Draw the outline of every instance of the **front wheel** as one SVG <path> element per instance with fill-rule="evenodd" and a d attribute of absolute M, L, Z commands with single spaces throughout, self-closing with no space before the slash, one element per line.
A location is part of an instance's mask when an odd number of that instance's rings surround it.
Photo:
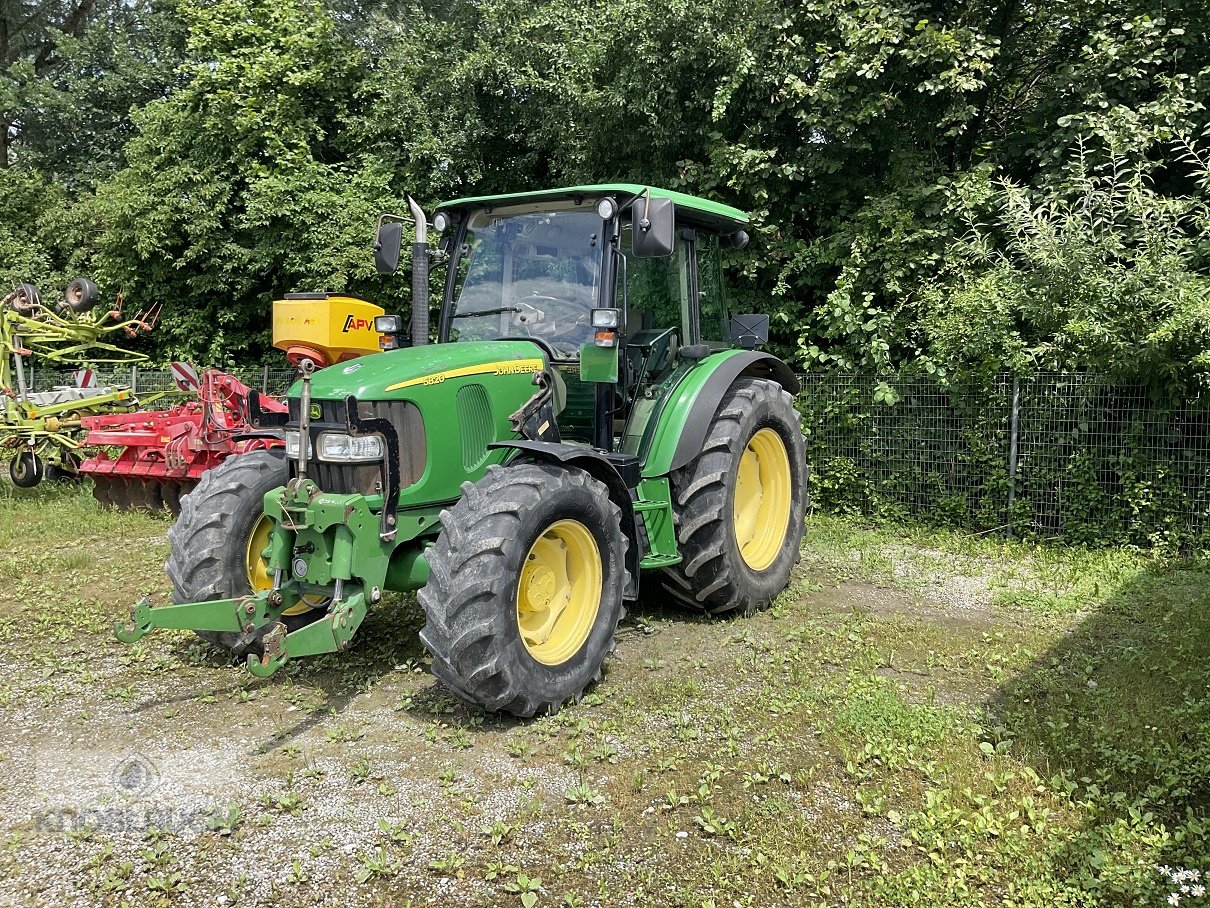
<path fill-rule="evenodd" d="M 492 466 L 480 482 L 463 484 L 463 498 L 441 515 L 443 531 L 426 556 L 431 569 L 428 583 L 417 595 L 428 619 L 419 636 L 432 656 L 432 672 L 462 699 L 487 710 L 529 717 L 543 711 L 557 711 L 566 701 L 577 698 L 599 677 L 624 609 L 626 539 L 622 531 L 620 510 L 609 500 L 607 487 L 583 471 L 539 463 L 525 463 L 505 468 Z"/>
<path fill-rule="evenodd" d="M 168 533 L 171 549 L 166 569 L 173 586 L 173 603 L 183 603 L 240 597 L 271 588 L 273 583 L 264 557 L 273 529 L 273 521 L 264 514 L 263 502 L 265 494 L 289 481 L 285 450 L 277 449 L 232 456 L 204 474 L 194 490 L 181 500 L 181 514 Z M 199 636 L 241 657 L 261 651 L 259 640 L 246 645 L 238 633 L 199 631 Z M 282 615 L 290 631 L 322 616 L 323 611 L 301 603 Z"/>
<path fill-rule="evenodd" d="M 806 465 L 800 418 L 790 394 L 775 382 L 742 377 L 723 396 L 699 456 L 671 476 L 677 535 L 684 561 L 665 571 L 665 588 L 683 603 L 714 615 L 735 611 L 748 615 L 766 606 L 785 588 L 797 559 L 804 530 L 806 495 Z"/>

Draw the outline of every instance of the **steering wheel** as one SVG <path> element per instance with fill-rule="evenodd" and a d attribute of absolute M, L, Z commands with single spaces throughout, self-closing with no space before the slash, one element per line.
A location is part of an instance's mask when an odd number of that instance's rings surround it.
<path fill-rule="evenodd" d="M 528 327 L 532 331 L 535 327 L 544 325 L 543 321 L 536 320 L 532 322 L 527 321 L 524 317 L 524 308 L 536 311 L 557 319 L 565 324 L 541 332 L 546 336 L 556 340 L 565 338 L 574 333 L 588 318 L 588 309 L 582 304 L 549 295 L 516 296 L 509 304 L 523 309 L 513 317 L 514 322 Z M 533 304 L 539 302 L 545 305 L 539 306 Z"/>

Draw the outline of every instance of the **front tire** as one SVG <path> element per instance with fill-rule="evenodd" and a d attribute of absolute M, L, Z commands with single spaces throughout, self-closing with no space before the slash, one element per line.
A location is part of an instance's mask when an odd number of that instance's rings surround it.
<path fill-rule="evenodd" d="M 463 484 L 463 498 L 441 515 L 443 530 L 426 557 L 430 566 L 429 583 L 417 593 L 427 620 L 419 635 L 432 656 L 432 672 L 460 698 L 481 708 L 528 718 L 542 711 L 554 712 L 599 678 L 624 609 L 626 539 L 621 529 L 621 510 L 610 501 L 606 486 L 582 471 L 543 463 L 524 463 L 506 468 L 491 466 L 480 482 Z"/>
<path fill-rule="evenodd" d="M 240 597 L 271 587 L 272 581 L 260 555 L 272 530 L 272 523 L 263 513 L 264 494 L 288 482 L 288 465 L 282 449 L 235 455 L 204 474 L 194 490 L 181 500 L 180 517 L 168 532 L 171 552 L 165 568 L 173 586 L 173 602 L 177 604 Z M 259 640 L 251 644 L 241 643 L 239 633 L 198 631 L 200 637 L 241 657 L 260 652 Z M 284 615 L 289 629 L 298 620 Z M 322 616 L 323 612 L 313 612 L 312 617 Z"/>
<path fill-rule="evenodd" d="M 785 588 L 797 559 L 804 530 L 806 495 L 805 445 L 792 396 L 774 381 L 741 377 L 721 400 L 700 455 L 670 476 L 678 541 L 684 561 L 665 571 L 665 588 L 681 603 L 716 616 L 735 611 L 748 615 L 765 607 Z"/>

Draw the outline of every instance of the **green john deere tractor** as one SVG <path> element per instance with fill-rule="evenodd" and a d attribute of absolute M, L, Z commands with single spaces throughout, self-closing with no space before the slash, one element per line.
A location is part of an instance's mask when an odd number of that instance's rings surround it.
<path fill-rule="evenodd" d="M 754 349 L 767 339 L 767 317 L 730 315 L 720 267 L 720 248 L 743 246 L 747 217 L 734 208 L 682 194 L 623 183 L 464 199 L 440 204 L 432 222 L 441 242 L 430 251 L 426 215 L 409 199 L 412 219 L 383 215 L 374 251 L 380 274 L 398 266 L 404 220 L 415 221 L 411 338 L 398 315 L 377 319 L 386 353 L 302 375 L 289 394 L 289 413 L 276 418 L 251 401 L 253 421 L 285 429 L 286 448 L 237 456 L 205 474 L 170 533 L 174 604 L 153 607 L 144 599 L 117 635 L 131 643 L 155 627 L 192 629 L 245 658 L 252 673 L 267 677 L 290 658 L 344 650 L 384 590 L 416 590 L 427 620 L 421 632 L 435 674 L 461 698 L 490 710 L 525 716 L 557 709 L 599 677 L 625 606 L 652 583 L 709 614 L 757 611 L 784 589 L 799 555 L 808 477 L 792 372 L 780 359 Z M 429 345 L 429 265 L 447 267 L 435 345 Z"/>

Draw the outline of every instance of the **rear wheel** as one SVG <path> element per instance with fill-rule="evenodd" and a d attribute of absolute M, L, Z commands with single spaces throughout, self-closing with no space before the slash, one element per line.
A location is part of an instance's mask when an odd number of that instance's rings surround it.
<path fill-rule="evenodd" d="M 743 378 L 736 382 L 721 401 L 700 454 L 671 477 L 678 540 L 684 561 L 665 571 L 665 589 L 689 606 L 715 615 L 735 611 L 748 614 L 765 607 L 788 584 L 790 573 L 798 558 L 804 527 L 806 468 L 800 418 L 790 394 L 773 381 Z"/>
<path fill-rule="evenodd" d="M 433 657 L 432 672 L 462 699 L 485 709 L 529 717 L 543 711 L 557 711 L 567 700 L 577 698 L 599 677 L 623 612 L 626 542 L 619 509 L 610 501 L 606 487 L 582 471 L 547 464 L 525 463 L 507 468 L 491 467 L 479 483 L 463 485 L 463 498 L 442 515 L 442 534 L 427 555 L 431 578 L 417 595 L 428 619 L 419 636 Z"/>
<path fill-rule="evenodd" d="M 288 469 L 283 450 L 239 454 L 206 472 L 193 490 L 181 500 L 181 515 L 168 533 L 172 549 L 165 568 L 173 585 L 173 603 L 197 602 L 243 596 L 273 586 L 263 555 L 273 529 L 273 521 L 263 513 L 264 494 L 288 482 Z M 238 633 L 199 631 L 199 636 L 241 657 L 261 651 L 259 639 L 250 645 L 242 643 Z M 324 615 L 301 605 L 284 621 L 290 631 Z"/>

